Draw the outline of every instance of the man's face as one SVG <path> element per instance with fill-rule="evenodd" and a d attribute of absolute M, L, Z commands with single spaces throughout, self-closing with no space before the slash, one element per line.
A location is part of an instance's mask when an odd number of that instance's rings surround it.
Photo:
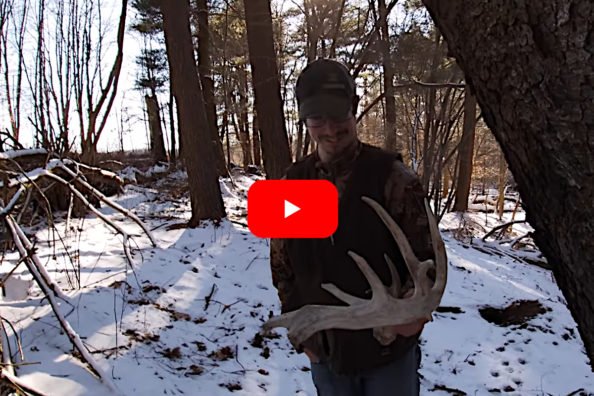
<path fill-rule="evenodd" d="M 317 143 L 319 153 L 323 160 L 334 159 L 338 157 L 357 140 L 356 127 L 356 121 L 352 113 L 340 119 L 335 119 L 324 117 L 308 117 L 305 122 L 311 137 Z"/>

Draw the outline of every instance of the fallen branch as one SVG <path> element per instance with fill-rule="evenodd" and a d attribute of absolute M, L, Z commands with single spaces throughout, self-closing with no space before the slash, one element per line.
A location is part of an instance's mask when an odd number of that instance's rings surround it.
<path fill-rule="evenodd" d="M 520 254 L 521 251 L 515 250 L 511 252 L 505 249 L 498 245 L 492 245 L 487 242 L 482 242 L 481 240 L 480 244 L 472 243 L 471 242 L 470 246 L 477 250 L 490 255 L 494 254 L 500 257 L 507 257 L 512 259 L 512 260 L 521 262 L 530 265 L 534 265 L 547 270 L 553 270 L 552 266 L 547 262 L 541 259 L 536 257 L 532 257 L 528 254 L 524 255 Z"/>
<path fill-rule="evenodd" d="M 40 391 L 35 389 L 20 379 L 15 375 L 7 370 L 3 368 L 0 372 L 0 378 L 10 383 L 13 388 L 20 393 L 35 396 L 46 396 L 46 394 Z"/>
<path fill-rule="evenodd" d="M 58 166 L 65 171 L 90 192 L 102 202 L 134 221 L 138 225 L 141 227 L 151 242 L 153 247 L 157 247 L 156 241 L 150 230 L 144 224 L 136 215 L 109 199 L 102 193 L 83 180 L 63 163 L 75 163 L 71 160 L 64 160 L 64 162 L 57 160 L 51 160 L 48 166 L 54 165 L 51 162 L 55 162 L 57 167 Z M 108 171 L 103 171 L 104 175 Z"/>
<path fill-rule="evenodd" d="M 51 278 L 35 252 L 34 246 L 27 237 L 19 226 L 9 214 L 5 220 L 12 234 L 16 246 L 20 254 L 32 275 L 38 282 L 43 282 L 52 293 L 69 304 L 69 300 L 62 290 L 59 285 L 52 281 Z"/>
<path fill-rule="evenodd" d="M 492 235 L 499 230 L 504 229 L 504 230 L 508 227 L 515 224 L 526 223 L 526 220 L 516 220 L 503 224 L 499 225 L 495 227 L 482 237 L 483 242 L 484 240 L 485 242 L 487 238 Z"/>
<path fill-rule="evenodd" d="M 99 211 L 85 198 L 83 194 L 70 183 L 67 182 L 59 176 L 52 173 L 46 170 L 44 175 L 61 183 L 67 187 L 76 197 L 82 201 L 82 203 L 98 217 L 123 237 L 123 247 L 125 255 L 132 270 L 133 268 L 133 263 L 131 255 L 129 248 L 128 241 L 130 239 L 130 235 L 106 216 Z"/>
<path fill-rule="evenodd" d="M 35 263 L 37 256 L 30 250 L 25 247 L 25 241 L 21 238 L 25 236 L 10 215 L 6 217 L 6 222 L 13 236 L 14 242 L 22 256 L 29 256 L 25 261 L 36 282 L 48 300 L 55 315 L 63 330 L 74 346 L 80 353 L 81 360 L 89 365 L 93 373 L 99 377 L 112 392 L 117 393 L 117 389 L 108 376 L 101 368 L 86 349 L 80 338 L 67 321 L 60 311 L 60 308 L 54 296 L 57 289 L 61 294 L 61 290 L 48 276 L 47 280 L 53 284 L 54 288 L 50 287 L 45 278 L 40 275 L 39 267 L 43 268 L 42 266 Z M 5 374 L 3 369 L 2 374 Z"/>

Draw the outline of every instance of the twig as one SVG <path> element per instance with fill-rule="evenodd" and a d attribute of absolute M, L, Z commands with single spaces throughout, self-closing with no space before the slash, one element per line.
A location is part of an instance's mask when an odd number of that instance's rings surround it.
<path fill-rule="evenodd" d="M 7 320 L 7 319 L 0 316 L 0 319 L 8 324 L 16 340 L 17 347 L 19 352 L 19 356 L 21 360 L 24 360 L 24 354 L 20 337 L 18 333 L 11 322 Z M 35 363 L 23 363 L 15 364 L 13 361 L 13 365 L 18 365 L 33 364 Z"/>
<path fill-rule="evenodd" d="M 0 338 L 0 346 L 2 354 L 2 360 L 3 370 L 5 366 L 9 373 L 14 375 L 15 373 L 11 358 L 12 355 L 10 345 L 10 340 L 7 333 L 5 326 L 4 328 L 3 318 L 1 318 L 0 323 L 0 327 L 2 331 Z"/>
<path fill-rule="evenodd" d="M 205 298 L 205 302 L 204 311 L 207 311 L 211 301 L 211 299 L 216 291 L 217 286 L 215 285 L 217 284 L 213 284 L 210 292 Z"/>
<path fill-rule="evenodd" d="M 220 312 L 222 313 L 226 311 L 224 310 L 226 310 L 232 306 L 244 300 L 239 299 L 233 303 L 229 304 L 224 304 L 224 307 L 222 311 Z"/>
<path fill-rule="evenodd" d="M 244 271 L 247 271 L 250 267 L 253 262 L 259 258 L 259 254 L 255 256 L 249 263 L 246 267 Z"/>
<path fill-rule="evenodd" d="M 14 266 L 0 281 L 0 288 L 3 288 L 5 283 L 8 279 L 15 271 L 20 265 L 20 264 L 24 262 L 27 257 L 21 257 L 20 259 Z M 0 317 L 1 319 L 1 315 Z"/>
<path fill-rule="evenodd" d="M 240 362 L 238 358 L 238 346 L 236 343 L 235 348 L 235 359 L 237 363 L 241 366 L 242 370 L 242 374 L 244 374 L 246 373 L 246 369 L 245 368 Z"/>

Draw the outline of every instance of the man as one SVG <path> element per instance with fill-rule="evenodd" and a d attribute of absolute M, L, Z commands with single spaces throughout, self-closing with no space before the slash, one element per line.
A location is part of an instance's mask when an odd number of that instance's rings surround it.
<path fill-rule="evenodd" d="M 309 304 L 342 305 L 344 304 L 319 286 L 323 283 L 333 283 L 347 293 L 363 298 L 370 298 L 370 287 L 363 275 L 346 252 L 350 250 L 364 257 L 387 287 L 391 284 L 391 275 L 383 256 L 387 253 L 394 262 L 403 284 L 403 298 L 412 295 L 410 277 L 394 240 L 382 221 L 360 198 L 365 195 L 379 202 L 390 214 L 405 233 L 414 252 L 420 260 L 434 258 L 424 204 L 425 194 L 416 175 L 403 164 L 401 156 L 362 143 L 357 136 L 356 112 L 359 98 L 356 94 L 355 82 L 344 65 L 333 60 L 323 59 L 311 63 L 302 72 L 297 81 L 296 90 L 300 120 L 304 122 L 316 147 L 315 152 L 290 166 L 285 175 L 285 179 L 326 179 L 335 184 L 339 193 L 339 227 L 331 237 L 324 239 L 272 239 L 271 244 L 271 262 L 273 283 L 278 290 L 283 314 Z M 420 354 L 417 342 L 426 320 L 390 327 L 389 331 L 396 339 L 385 347 L 373 337 L 373 329 L 357 330 L 331 329 L 317 333 L 301 345 L 294 345 L 297 350 L 306 354 L 311 362 L 312 376 L 319 396 L 349 396 L 418 395 Z"/>

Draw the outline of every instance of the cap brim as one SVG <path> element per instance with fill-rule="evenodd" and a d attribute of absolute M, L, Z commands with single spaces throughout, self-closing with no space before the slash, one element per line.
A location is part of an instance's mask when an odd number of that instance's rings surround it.
<path fill-rule="evenodd" d="M 319 94 L 304 100 L 299 107 L 299 116 L 301 120 L 314 116 L 326 116 L 336 118 L 342 118 L 347 116 L 351 109 L 352 101 L 350 98 L 329 94 Z"/>

